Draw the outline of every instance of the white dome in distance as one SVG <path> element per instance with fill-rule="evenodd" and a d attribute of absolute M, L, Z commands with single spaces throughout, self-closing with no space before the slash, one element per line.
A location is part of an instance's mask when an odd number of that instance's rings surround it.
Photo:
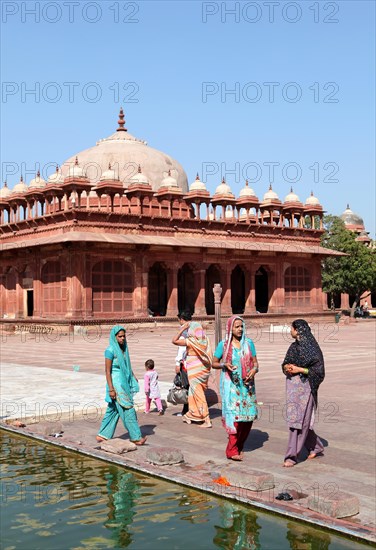
<path fill-rule="evenodd" d="M 57 184 L 55 185 L 63 184 L 64 182 L 64 178 L 59 167 L 60 166 L 56 166 L 56 171 L 48 177 L 48 183 L 51 184 Z"/>
<path fill-rule="evenodd" d="M 169 187 L 167 188 L 174 187 L 178 187 L 178 185 L 177 181 L 171 174 L 171 170 L 169 170 L 168 173 L 168 175 L 163 178 L 161 183 L 161 187 Z"/>
<path fill-rule="evenodd" d="M 27 185 L 24 183 L 23 178 L 21 175 L 19 183 L 16 184 L 13 189 L 13 194 L 18 193 L 25 193 L 28 189 Z"/>
<path fill-rule="evenodd" d="M 279 200 L 279 198 L 276 192 L 272 190 L 272 186 L 270 183 L 269 190 L 264 194 L 263 201 L 267 201 L 271 202 L 272 201 Z"/>
<path fill-rule="evenodd" d="M 76 156 L 75 160 L 75 164 L 69 168 L 68 175 L 68 177 L 74 177 L 83 178 L 86 176 L 85 175 L 82 168 L 79 166 L 78 161 L 78 157 Z"/>
<path fill-rule="evenodd" d="M 233 195 L 232 191 L 229 185 L 227 184 L 226 183 L 224 176 L 221 183 L 216 189 L 215 194 L 216 195 Z"/>
<path fill-rule="evenodd" d="M 248 180 L 246 180 L 245 185 L 246 186 L 242 188 L 240 192 L 239 197 L 253 197 L 257 198 L 255 193 L 253 189 L 249 187 L 248 182 Z"/>
<path fill-rule="evenodd" d="M 283 202 L 287 203 L 292 202 L 300 202 L 299 199 L 299 198 L 293 191 L 292 187 L 291 186 L 290 192 L 287 196 L 286 194 L 285 201 Z"/>
<path fill-rule="evenodd" d="M 115 172 L 116 171 L 111 168 L 111 164 L 109 162 L 108 169 L 109 170 L 104 171 L 101 177 L 100 176 L 100 181 L 107 181 L 111 180 L 111 181 L 119 179 L 116 174 Z"/>
<path fill-rule="evenodd" d="M 4 185 L 2 189 L 1 187 L 0 194 L 0 198 L 8 198 L 11 194 L 11 190 L 8 188 L 7 183 L 8 182 L 4 182 Z"/>
<path fill-rule="evenodd" d="M 36 188 L 44 188 L 46 185 L 46 181 L 40 176 L 40 172 L 38 169 L 38 171 L 35 178 L 31 180 L 29 185 L 29 189 Z"/>
<path fill-rule="evenodd" d="M 142 172 L 141 167 L 139 164 L 137 173 L 130 178 L 130 183 L 133 184 L 149 185 L 149 181 L 147 177 Z"/>

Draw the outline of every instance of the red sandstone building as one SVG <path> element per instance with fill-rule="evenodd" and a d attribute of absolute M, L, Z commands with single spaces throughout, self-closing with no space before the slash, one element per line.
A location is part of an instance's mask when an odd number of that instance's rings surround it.
<path fill-rule="evenodd" d="M 28 185 L 21 180 L 11 191 L 6 184 L 0 191 L 1 232 L 0 289 L 1 318 L 56 321 L 143 318 L 153 315 L 174 317 L 179 310 L 190 309 L 198 316 L 214 314 L 213 284 L 220 283 L 222 287 L 222 313 L 288 313 L 320 312 L 327 308 L 327 300 L 321 289 L 321 259 L 337 253 L 320 247 L 323 208 L 312 194 L 303 204 L 292 190 L 282 202 L 270 186 L 261 201 L 247 183 L 236 198 L 227 183 L 222 180 L 212 197 L 199 177 L 188 187 L 185 169 L 168 155 L 156 150 L 129 134 L 121 111 L 117 129 L 114 134 L 69 159 L 45 181 L 38 173 Z"/>

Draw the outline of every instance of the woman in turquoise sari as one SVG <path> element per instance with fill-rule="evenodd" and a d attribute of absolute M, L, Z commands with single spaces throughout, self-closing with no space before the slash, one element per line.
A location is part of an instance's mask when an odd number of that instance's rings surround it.
<path fill-rule="evenodd" d="M 134 406 L 133 395 L 139 391 L 139 386 L 132 370 L 126 339 L 126 332 L 124 327 L 118 325 L 113 327 L 110 333 L 109 344 L 105 351 L 106 392 L 105 400 L 108 404 L 97 438 L 98 442 L 112 438 L 116 428 L 119 418 L 121 418 L 125 428 L 129 433 L 130 440 L 137 445 L 142 445 L 146 442 L 146 437 L 142 437 L 137 418 Z"/>
<path fill-rule="evenodd" d="M 243 448 L 252 426 L 253 420 L 257 418 L 257 404 L 254 378 L 258 370 L 258 364 L 255 347 L 253 341 L 246 337 L 245 323 L 241 317 L 235 315 L 228 319 L 226 327 L 226 335 L 225 340 L 219 343 L 214 354 L 213 368 L 221 369 L 220 386 L 220 391 L 222 402 L 222 422 L 228 434 L 228 444 L 226 450 L 226 458 L 238 461 L 243 460 Z"/>

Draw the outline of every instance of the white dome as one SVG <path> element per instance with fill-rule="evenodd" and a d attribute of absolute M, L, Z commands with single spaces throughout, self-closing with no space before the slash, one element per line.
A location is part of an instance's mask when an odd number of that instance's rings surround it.
<path fill-rule="evenodd" d="M 134 184 L 149 185 L 149 182 L 147 177 L 142 173 L 141 167 L 139 164 L 138 168 L 138 172 L 130 178 L 130 184 Z"/>
<path fill-rule="evenodd" d="M 13 194 L 18 193 L 25 193 L 28 189 L 27 185 L 24 183 L 23 178 L 21 175 L 20 182 L 15 185 L 12 191 Z"/>
<path fill-rule="evenodd" d="M 171 176 L 177 180 L 177 184 L 184 192 L 188 192 L 188 183 L 186 174 L 181 164 L 165 153 L 148 146 L 146 141 L 133 137 L 124 127 L 124 115 L 121 109 L 119 117 L 119 128 L 110 136 L 99 141 L 93 146 L 77 154 L 81 166 L 85 169 L 85 174 L 93 184 L 97 182 L 103 173 L 108 170 L 109 162 L 118 174 L 118 179 L 127 185 L 133 175 L 137 174 L 138 165 L 142 165 L 142 170 L 153 190 L 157 191 L 161 185 L 162 178 L 171 170 Z M 62 165 L 63 176 L 67 175 L 69 167 L 74 165 L 75 154 Z"/>
<path fill-rule="evenodd" d="M 190 185 L 189 190 L 192 191 L 206 191 L 206 187 L 204 183 L 200 180 L 198 173 L 197 174 L 195 181 Z"/>
<path fill-rule="evenodd" d="M 320 204 L 319 199 L 313 195 L 313 192 L 311 192 L 311 194 L 306 200 L 305 204 L 311 206 L 319 206 Z"/>
<path fill-rule="evenodd" d="M 169 170 L 167 175 L 162 179 L 160 187 L 162 188 L 178 187 L 178 183 L 176 179 L 171 175 L 171 170 Z"/>
<path fill-rule="evenodd" d="M 233 210 L 231 209 L 226 209 L 225 214 L 225 219 L 232 219 L 234 216 Z"/>
<path fill-rule="evenodd" d="M 46 186 L 46 182 L 42 177 L 41 179 L 39 169 L 38 171 L 35 178 L 31 180 L 29 185 L 29 189 L 34 188 L 43 188 Z"/>
<path fill-rule="evenodd" d="M 78 158 L 76 155 L 74 165 L 72 167 L 71 165 L 68 171 L 68 177 L 73 177 L 84 178 L 85 176 L 83 169 L 79 166 L 78 162 Z"/>
<path fill-rule="evenodd" d="M 240 192 L 239 197 L 253 197 L 257 198 L 255 193 L 253 189 L 248 186 L 248 180 L 246 180 L 245 187 L 242 188 Z"/>
<path fill-rule="evenodd" d="M 64 183 L 64 178 L 58 166 L 56 167 L 56 171 L 48 177 L 48 183 L 51 184 L 59 185 Z"/>
<path fill-rule="evenodd" d="M 263 201 L 267 201 L 271 202 L 272 201 L 279 200 L 278 196 L 276 192 L 272 190 L 272 186 L 270 184 L 269 189 L 264 195 L 263 200 Z"/>
<path fill-rule="evenodd" d="M 358 226 L 364 228 L 364 222 L 362 218 L 357 214 L 352 211 L 349 206 L 348 204 L 347 207 L 340 217 L 344 221 L 345 225 L 349 225 L 351 226 L 353 225 Z"/>
<path fill-rule="evenodd" d="M 229 185 L 227 185 L 224 178 L 223 177 L 221 184 L 216 188 L 215 195 L 229 195 L 234 196 L 231 189 Z"/>
<path fill-rule="evenodd" d="M 284 201 L 285 203 L 294 202 L 300 202 L 299 199 L 299 197 L 294 193 L 292 187 L 288 196 L 287 194 Z"/>
<path fill-rule="evenodd" d="M 111 168 L 111 164 L 109 164 L 108 168 L 109 169 L 104 172 L 103 173 L 100 179 L 100 181 L 117 180 L 118 180 L 118 178 L 115 171 Z"/>
<path fill-rule="evenodd" d="M 11 191 L 8 187 L 6 182 L 4 182 L 4 185 L 2 189 L 1 187 L 0 194 L 0 198 L 7 198 L 11 195 Z"/>

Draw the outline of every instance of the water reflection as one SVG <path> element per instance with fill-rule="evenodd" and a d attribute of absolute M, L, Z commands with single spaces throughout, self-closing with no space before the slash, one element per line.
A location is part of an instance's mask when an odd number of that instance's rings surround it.
<path fill-rule="evenodd" d="M 252 550 L 260 548 L 259 533 L 261 527 L 257 522 L 257 514 L 251 511 L 242 511 L 229 502 L 221 503 L 219 514 L 222 525 L 215 525 L 216 532 L 217 532 L 213 540 L 214 546 L 221 549 L 246 550 Z"/>
<path fill-rule="evenodd" d="M 0 439 L 4 464 L 1 472 L 3 549 L 78 550 L 120 548 L 155 550 L 184 549 L 191 545 L 194 549 L 275 550 L 319 550 L 360 549 L 364 546 L 332 536 L 308 526 L 261 513 L 256 513 L 247 506 L 220 499 L 198 491 L 130 472 L 122 468 L 25 439 L 0 432 Z"/>

